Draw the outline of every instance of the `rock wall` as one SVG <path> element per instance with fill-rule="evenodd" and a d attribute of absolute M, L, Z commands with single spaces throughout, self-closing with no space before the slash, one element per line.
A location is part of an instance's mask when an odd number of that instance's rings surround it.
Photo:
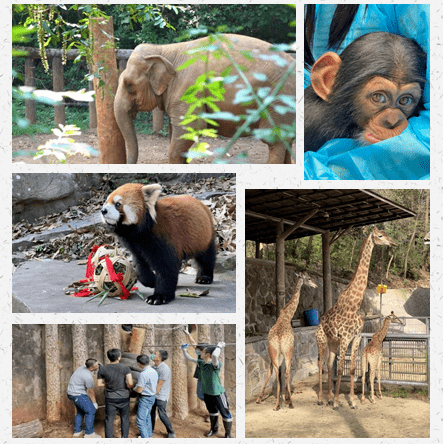
<path fill-rule="evenodd" d="M 62 212 L 71 206 L 78 204 L 79 199 L 92 197 L 92 190 L 101 184 L 102 174 L 59 173 L 55 174 L 49 173 L 17 173 L 12 175 L 12 217 L 13 223 L 20 221 L 34 222 L 38 218 L 50 214 Z"/>

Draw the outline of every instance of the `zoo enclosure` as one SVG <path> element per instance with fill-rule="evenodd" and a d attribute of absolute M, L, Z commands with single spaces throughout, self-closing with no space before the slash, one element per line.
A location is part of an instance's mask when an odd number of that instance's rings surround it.
<path fill-rule="evenodd" d="M 63 53 L 62 49 L 46 49 L 47 58 L 52 61 L 53 91 L 60 92 L 64 91 L 64 69 L 62 61 Z M 37 48 L 24 47 L 19 49 L 26 51 L 28 54 L 25 58 L 25 74 L 24 85 L 27 87 L 35 87 L 36 83 L 35 76 L 35 61 L 41 58 L 39 51 Z M 119 74 L 126 68 L 127 61 L 134 50 L 118 49 L 115 52 L 118 66 Z M 36 105 L 34 100 L 25 100 L 25 116 L 31 125 L 36 123 Z M 54 105 L 54 121 L 56 126 L 65 124 L 65 109 L 66 103 L 64 102 L 58 105 Z M 163 112 L 157 108 L 153 112 L 153 128 L 156 133 L 162 129 L 163 125 Z M 89 102 L 89 129 L 97 128 L 97 119 L 95 102 Z M 79 50 L 74 49 L 66 51 L 66 60 L 73 60 L 77 58 L 79 54 Z M 89 84 L 90 91 L 94 89 L 92 80 Z"/>
<path fill-rule="evenodd" d="M 402 385 L 423 386 L 430 388 L 430 340 L 429 317 L 418 317 L 414 318 L 406 317 L 400 317 L 405 325 L 400 327 L 402 331 L 411 321 L 418 320 L 423 320 L 423 329 L 426 333 L 402 333 L 397 325 L 395 332 L 390 331 L 383 342 L 383 358 L 381 368 L 381 383 Z M 361 356 L 364 348 L 371 340 L 373 333 L 362 333 L 362 339 L 356 360 L 356 373 L 357 377 L 362 378 L 363 373 Z M 342 380 L 345 381 L 350 379 L 350 367 L 351 357 L 350 347 L 346 353 Z M 337 358 L 333 367 L 333 380 L 337 380 Z"/>

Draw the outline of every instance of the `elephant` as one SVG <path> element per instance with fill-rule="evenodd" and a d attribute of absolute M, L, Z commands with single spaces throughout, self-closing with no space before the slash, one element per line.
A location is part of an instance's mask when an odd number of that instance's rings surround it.
<path fill-rule="evenodd" d="M 192 56 L 185 53 L 189 50 L 207 44 L 209 37 L 203 37 L 193 41 L 159 45 L 145 43 L 137 46 L 129 57 L 126 68 L 120 76 L 114 103 L 114 112 L 117 123 L 125 140 L 128 163 L 136 163 L 138 156 L 138 144 L 134 124 L 135 118 L 138 112 L 151 111 L 157 107 L 168 114 L 170 143 L 169 152 L 169 164 L 182 164 L 186 162 L 186 154 L 194 142 L 179 138 L 187 132 L 180 123 L 189 106 L 186 102 L 180 100 L 189 86 L 193 85 L 198 76 L 207 71 L 214 71 L 218 76 L 232 64 L 225 56 L 218 59 L 210 53 L 206 63 L 200 60 L 181 70 L 176 70 Z M 255 90 L 260 87 L 273 87 L 277 85 L 295 59 L 284 52 L 271 51 L 271 44 L 255 38 L 234 34 L 223 34 L 221 39 L 227 39 L 223 45 L 229 42 L 232 46 L 229 50 L 237 64 L 245 68 L 244 73 Z M 237 116 L 246 114 L 247 107 L 253 108 L 257 105 L 245 105 L 232 103 L 242 82 L 238 77 L 233 83 L 225 83 L 224 101 L 217 103 L 222 112 L 229 112 Z M 269 156 L 268 163 L 291 163 L 291 156 L 282 141 L 271 143 L 264 141 L 269 147 Z M 280 115 L 270 106 L 269 113 L 277 126 L 294 124 L 295 119 L 295 109 Z M 232 137 L 240 123 L 229 120 L 218 120 L 217 133 L 222 136 Z M 280 94 L 296 97 L 295 69 L 286 79 Z M 273 126 L 263 117 L 258 121 L 252 124 L 249 128 L 269 128 Z M 278 64 L 271 58 L 277 55 L 286 62 Z M 254 57 L 245 57 L 241 51 L 249 52 Z M 197 122 L 191 124 L 197 129 Z M 198 128 L 202 129 L 201 119 Z M 288 140 L 291 145 L 294 139 Z M 230 75 L 234 75 L 234 68 Z"/>

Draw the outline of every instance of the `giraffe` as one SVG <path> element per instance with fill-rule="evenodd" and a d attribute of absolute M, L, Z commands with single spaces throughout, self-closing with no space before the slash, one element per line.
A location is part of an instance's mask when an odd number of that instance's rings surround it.
<path fill-rule="evenodd" d="M 383 352 L 382 347 L 383 341 L 387 334 L 391 322 L 396 323 L 403 324 L 401 320 L 391 311 L 391 314 L 385 318 L 381 329 L 374 333 L 371 340 L 364 349 L 362 355 L 362 404 L 365 404 L 365 375 L 368 369 L 368 363 L 370 366 L 370 372 L 371 394 L 369 397 L 370 403 L 375 403 L 374 390 L 374 383 L 375 373 L 377 369 L 378 389 L 378 397 L 382 400 L 381 385 L 381 368 L 383 357 Z"/>
<path fill-rule="evenodd" d="M 334 410 L 338 409 L 338 402 L 341 378 L 343 373 L 345 355 L 349 345 L 352 341 L 350 372 L 351 383 L 350 392 L 350 399 L 353 409 L 357 408 L 354 399 L 354 380 L 356 357 L 361 339 L 361 334 L 364 323 L 363 319 L 358 312 L 364 297 L 367 284 L 369 266 L 374 245 L 397 245 L 385 232 L 374 227 L 373 231 L 368 235 L 363 243 L 360 253 L 357 268 L 351 281 L 338 297 L 337 302 L 322 318 L 315 334 L 318 347 L 319 386 L 318 397 L 318 405 L 323 404 L 322 372 L 323 360 L 328 346 L 329 352 L 327 365 L 328 369 L 328 391 L 327 395 L 328 403 L 333 403 Z M 335 396 L 333 400 L 332 385 L 332 369 L 337 350 L 339 350 L 338 376 Z"/>
<path fill-rule="evenodd" d="M 281 311 L 276 323 L 270 329 L 268 335 L 268 351 L 271 363 L 267 375 L 265 383 L 256 401 L 257 405 L 261 403 L 265 390 L 274 369 L 276 374 L 277 384 L 277 398 L 274 410 L 279 410 L 281 402 L 281 383 L 279 375 L 279 368 L 283 358 L 285 362 L 285 398 L 287 403 L 289 403 L 289 408 L 294 408 L 291 397 L 290 386 L 290 373 L 294 344 L 294 334 L 292 328 L 291 322 L 299 303 L 300 291 L 302 286 L 306 285 L 317 289 L 317 285 L 305 273 L 298 276 L 292 297 L 286 305 Z"/>

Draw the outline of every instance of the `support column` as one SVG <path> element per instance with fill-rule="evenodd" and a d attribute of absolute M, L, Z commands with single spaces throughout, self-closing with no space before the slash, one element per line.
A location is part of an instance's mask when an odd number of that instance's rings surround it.
<path fill-rule="evenodd" d="M 331 273 L 330 250 L 330 232 L 328 231 L 322 234 L 322 244 L 323 266 L 323 282 L 324 304 L 324 314 L 332 307 L 332 294 Z"/>
<path fill-rule="evenodd" d="M 105 364 L 109 364 L 109 360 L 107 357 L 107 350 L 114 348 L 120 348 L 121 340 L 120 334 L 121 324 L 104 324 L 104 342 L 103 346 L 104 348 Z"/>
<path fill-rule="evenodd" d="M 60 375 L 59 352 L 58 324 L 45 324 L 45 353 L 46 375 L 46 419 L 50 422 L 55 422 L 60 421 L 61 415 L 61 380 Z"/>
<path fill-rule="evenodd" d="M 88 357 L 87 345 L 86 326 L 85 324 L 73 324 L 72 329 L 73 356 L 73 369 L 74 371 L 78 368 L 84 365 Z"/>
<path fill-rule="evenodd" d="M 187 361 L 184 359 L 180 348 L 182 344 L 186 343 L 186 338 L 183 329 L 185 325 L 180 328 L 174 328 L 172 334 L 172 343 L 174 352 L 172 355 L 172 408 L 174 417 L 180 419 L 185 419 L 189 412 L 187 386 Z"/>
<path fill-rule="evenodd" d="M 155 329 L 154 325 L 150 324 L 147 324 L 146 327 L 145 334 L 145 338 L 141 353 L 149 356 L 154 350 L 155 348 Z"/>

